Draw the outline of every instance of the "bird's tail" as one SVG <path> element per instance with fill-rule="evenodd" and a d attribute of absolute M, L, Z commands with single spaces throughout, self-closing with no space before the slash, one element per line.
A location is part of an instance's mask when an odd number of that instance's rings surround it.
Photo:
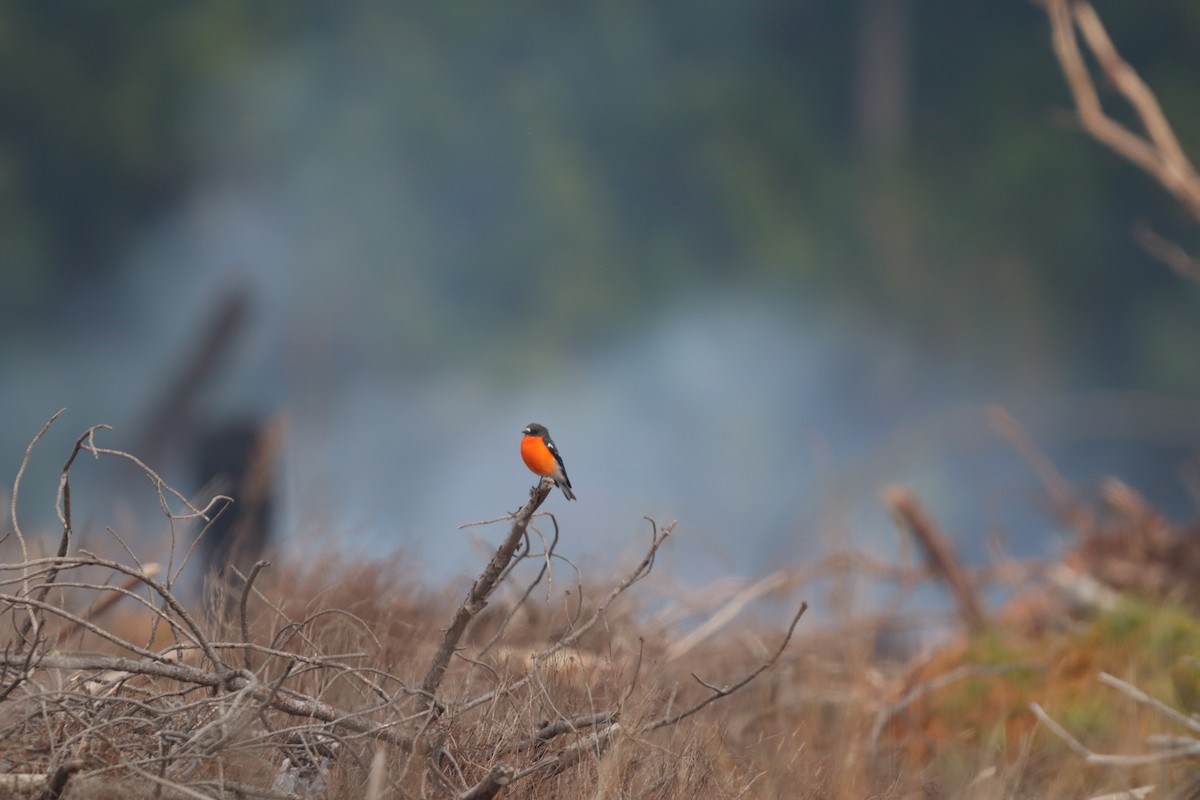
<path fill-rule="evenodd" d="M 560 482 L 556 481 L 558 486 L 568 500 L 573 501 L 577 499 L 570 485 L 565 481 Z"/>

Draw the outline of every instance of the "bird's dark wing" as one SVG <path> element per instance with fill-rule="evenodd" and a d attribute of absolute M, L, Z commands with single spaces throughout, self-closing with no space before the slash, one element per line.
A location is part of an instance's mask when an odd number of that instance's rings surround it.
<path fill-rule="evenodd" d="M 548 435 L 543 437 L 543 439 L 547 447 L 553 455 L 559 467 L 563 471 L 564 477 L 566 476 L 565 466 L 562 458 L 556 446 Z"/>
<path fill-rule="evenodd" d="M 555 457 L 557 461 L 561 464 L 562 460 L 556 445 L 548 435 L 544 435 L 542 438 L 546 446 Z"/>

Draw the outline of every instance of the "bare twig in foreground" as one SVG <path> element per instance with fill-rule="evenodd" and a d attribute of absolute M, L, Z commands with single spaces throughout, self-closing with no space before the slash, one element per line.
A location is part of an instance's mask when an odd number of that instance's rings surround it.
<path fill-rule="evenodd" d="M 1083 744 L 1058 723 L 1036 702 L 1030 702 L 1030 708 L 1039 719 L 1073 751 L 1089 763 L 1113 766 L 1135 766 L 1161 763 L 1182 759 L 1190 759 L 1200 755 L 1200 740 L 1189 737 L 1149 737 L 1152 744 L 1166 744 L 1165 748 L 1155 753 L 1140 755 L 1108 754 L 1096 753 Z M 1194 732 L 1200 732 L 1200 722 L 1154 698 L 1131 684 L 1107 673 L 1100 673 L 1100 681 L 1115 688 L 1142 705 L 1148 706 L 1172 721 Z"/>
<path fill-rule="evenodd" d="M 1120 691 L 1141 704 L 1149 706 L 1159 713 L 1176 723 L 1196 733 L 1200 733 L 1200 722 L 1190 716 L 1179 711 L 1152 697 L 1135 686 L 1103 671 L 1099 676 L 1100 681 Z"/>
<path fill-rule="evenodd" d="M 1036 702 L 1031 702 L 1030 707 L 1039 720 L 1043 723 L 1073 751 L 1088 763 L 1112 766 L 1135 766 L 1161 763 L 1175 759 L 1188 758 L 1200 755 L 1200 741 L 1191 741 L 1185 745 L 1157 753 L 1142 755 L 1105 754 L 1097 753 L 1089 749 L 1059 724 Z"/>

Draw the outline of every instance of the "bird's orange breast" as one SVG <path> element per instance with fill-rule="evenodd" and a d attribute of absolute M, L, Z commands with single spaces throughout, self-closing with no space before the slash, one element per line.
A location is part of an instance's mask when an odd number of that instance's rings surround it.
<path fill-rule="evenodd" d="M 539 475 L 548 476 L 556 472 L 558 465 L 553 453 L 548 449 L 542 439 L 536 436 L 525 436 L 521 443 L 521 455 L 525 463 L 530 470 Z"/>

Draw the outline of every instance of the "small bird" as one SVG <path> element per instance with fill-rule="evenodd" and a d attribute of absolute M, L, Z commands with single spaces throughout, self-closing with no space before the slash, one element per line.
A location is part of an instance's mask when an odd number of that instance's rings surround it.
<path fill-rule="evenodd" d="M 543 425 L 531 423 L 523 431 L 524 436 L 521 443 L 521 456 L 529 469 L 540 476 L 552 478 L 554 482 L 562 491 L 568 500 L 576 500 L 561 457 L 548 431 Z"/>

